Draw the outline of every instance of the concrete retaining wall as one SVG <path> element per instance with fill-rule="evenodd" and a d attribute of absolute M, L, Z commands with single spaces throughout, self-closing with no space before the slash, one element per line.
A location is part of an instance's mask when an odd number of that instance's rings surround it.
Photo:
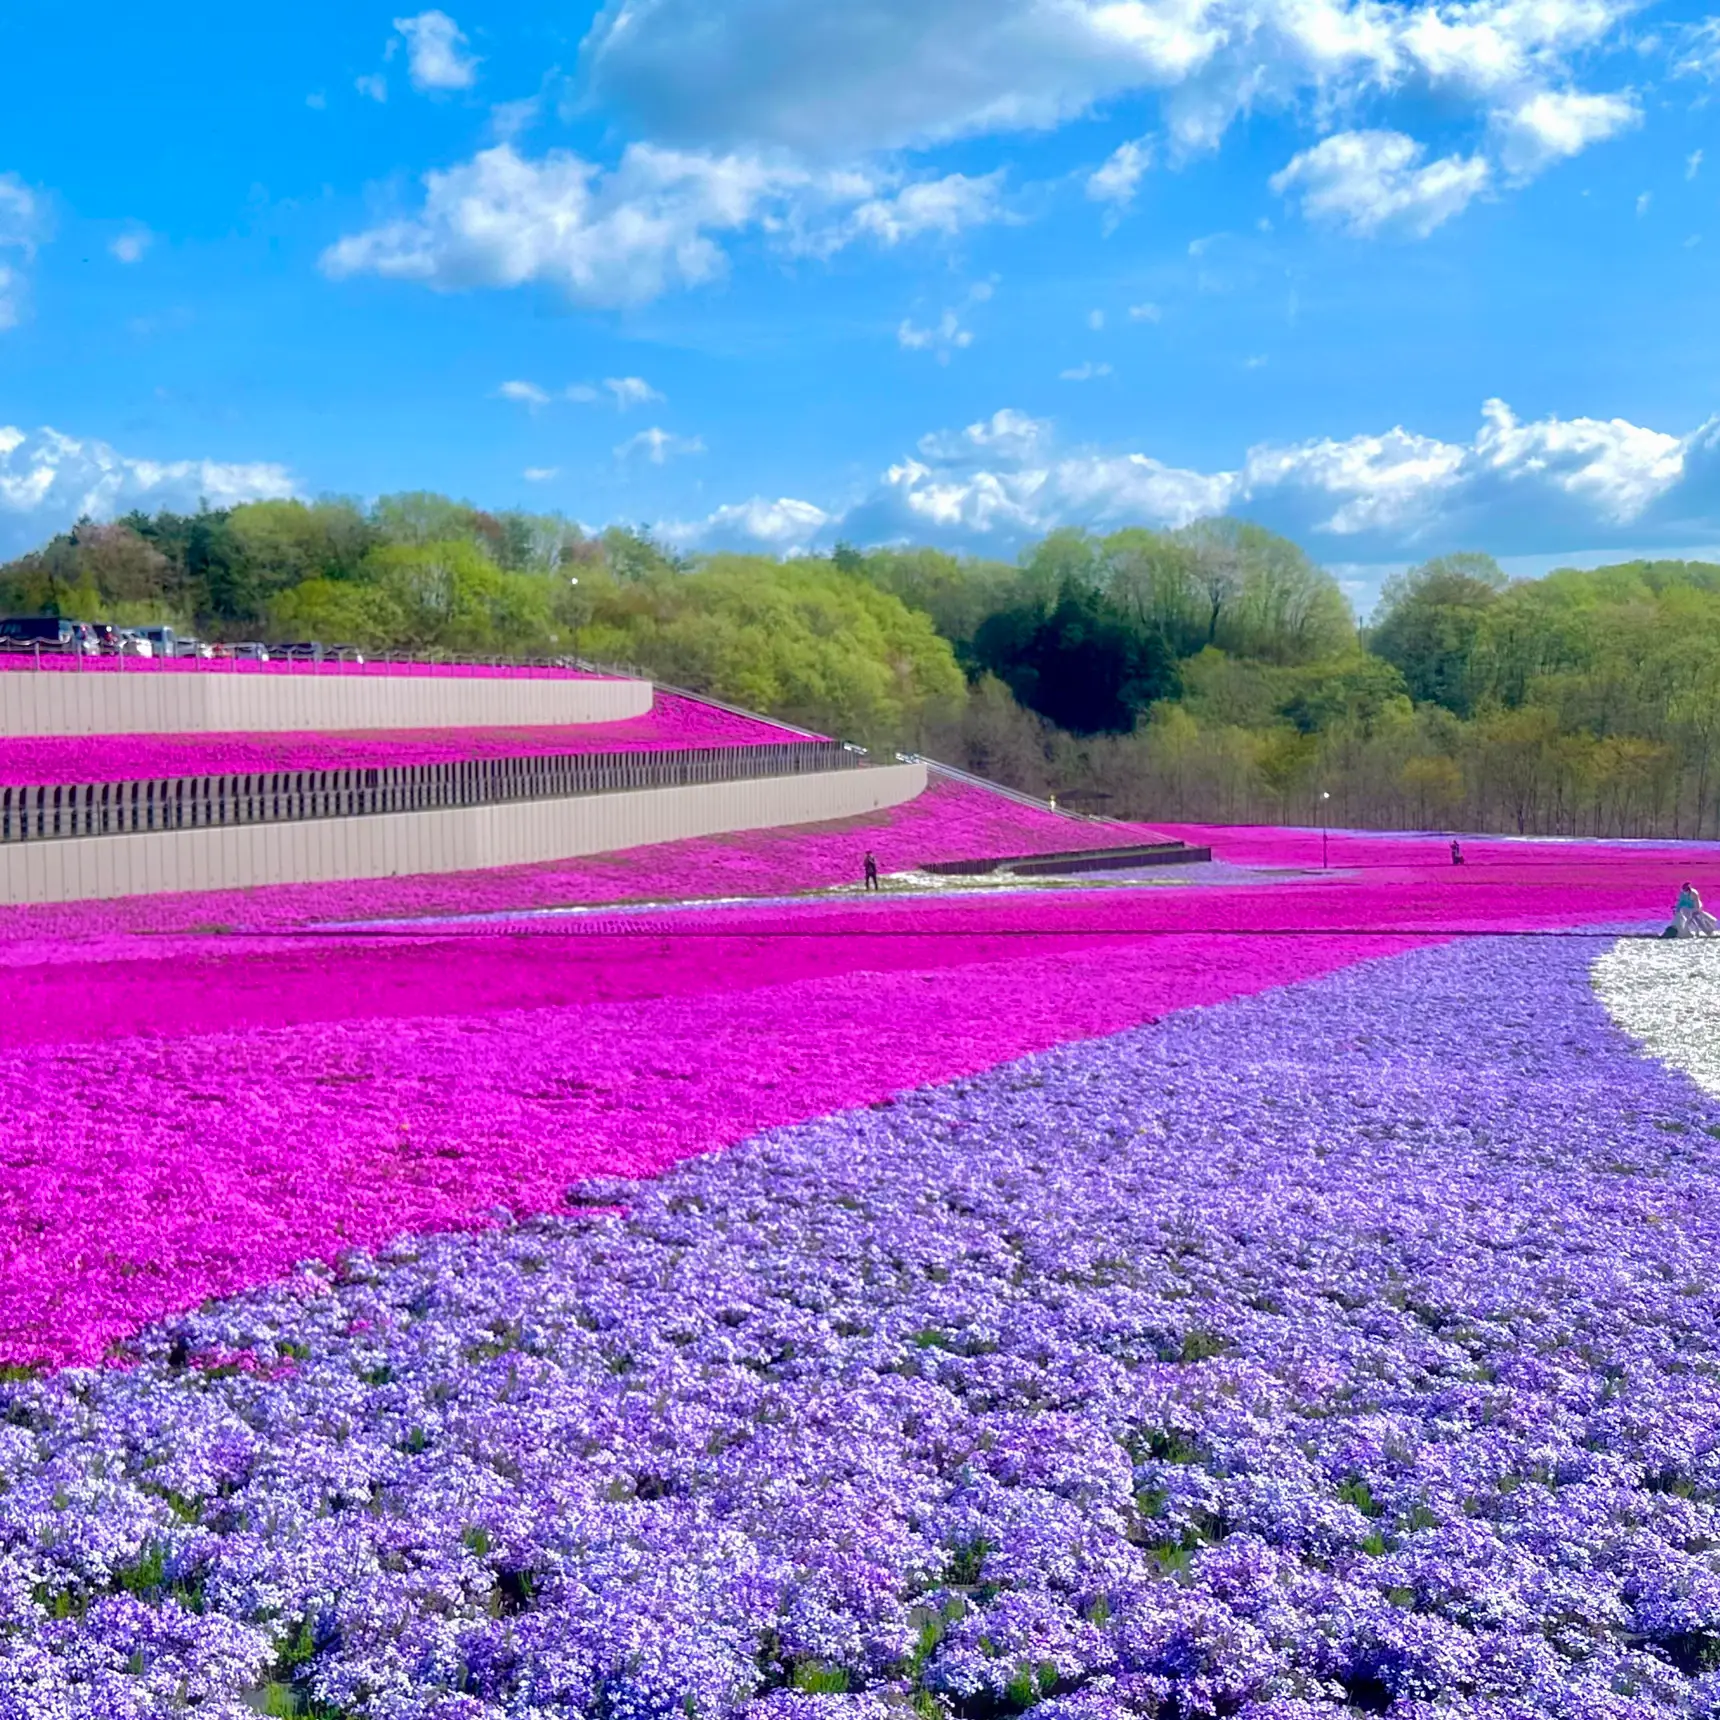
<path fill-rule="evenodd" d="M 684 838 L 836 820 L 897 805 L 916 797 L 926 786 L 926 767 L 917 763 L 740 782 L 611 793 L 580 798 L 422 812 L 118 836 L 40 840 L 0 846 L 0 904 L 43 903 L 160 893 L 466 871 L 602 853 Z"/>
<path fill-rule="evenodd" d="M 608 722 L 645 714 L 651 709 L 653 689 L 647 681 L 395 673 L 345 673 L 175 668 L 106 669 L 0 672 L 0 736 L 481 727 L 503 727 Z"/>

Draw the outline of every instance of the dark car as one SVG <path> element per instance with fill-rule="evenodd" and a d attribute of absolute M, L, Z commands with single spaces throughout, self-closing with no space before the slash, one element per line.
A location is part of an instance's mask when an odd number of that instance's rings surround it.
<path fill-rule="evenodd" d="M 56 646 L 70 644 L 76 634 L 75 624 L 56 616 L 41 617 L 9 617 L 0 619 L 0 640 L 18 644 L 50 644 Z"/>

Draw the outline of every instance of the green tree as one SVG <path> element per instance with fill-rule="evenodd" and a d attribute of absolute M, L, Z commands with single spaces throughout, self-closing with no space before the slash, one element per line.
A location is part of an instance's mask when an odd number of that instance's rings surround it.
<path fill-rule="evenodd" d="M 1389 580 L 1383 589 L 1379 615 L 1368 634 L 1371 651 L 1398 668 L 1415 699 L 1435 703 L 1466 717 L 1475 707 L 1478 690 L 1478 659 L 1489 615 L 1508 582 L 1490 556 L 1468 553 L 1438 557 Z"/>
<path fill-rule="evenodd" d="M 671 683 L 687 686 L 799 724 L 868 743 L 916 744 L 929 727 L 954 719 L 965 698 L 965 681 L 947 642 L 939 638 L 927 618 L 867 581 L 820 561 L 780 563 L 759 557 L 717 556 L 686 575 L 664 572 L 600 585 L 589 625 L 579 633 L 580 651 L 594 658 L 634 664 Z"/>
<path fill-rule="evenodd" d="M 1175 667 L 1164 641 L 1097 589 L 1070 574 L 1048 609 L 1031 602 L 991 617 L 979 629 L 972 648 L 975 662 L 1009 686 L 1022 704 L 1077 735 L 1132 731 L 1143 710 L 1175 688 Z"/>

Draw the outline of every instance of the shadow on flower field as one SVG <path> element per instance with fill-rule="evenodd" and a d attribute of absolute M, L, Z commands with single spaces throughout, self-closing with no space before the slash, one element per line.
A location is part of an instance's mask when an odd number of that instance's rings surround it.
<path fill-rule="evenodd" d="M 0 1348 L 19 1376 L 0 1390 L 0 1713 L 292 1712 L 358 1716 L 947 1714 L 954 1720 L 1343 1713 L 1613 1716 L 1720 1712 L 1720 1519 L 1715 1513 L 1720 1111 L 1690 1080 L 1641 1054 L 1596 1001 L 1587 974 L 1624 927 L 1654 921 L 1700 850 L 1478 843 L 1460 872 L 1432 841 L 1332 837 L 1330 872 L 1308 868 L 1308 833 L 1217 833 L 1219 857 L 1288 869 L 1279 881 L 760 904 L 356 931 L 296 892 L 223 935 L 127 930 L 108 911 L 74 948 L 23 915 L 0 959 L 10 1005 L 0 1022 Z"/>

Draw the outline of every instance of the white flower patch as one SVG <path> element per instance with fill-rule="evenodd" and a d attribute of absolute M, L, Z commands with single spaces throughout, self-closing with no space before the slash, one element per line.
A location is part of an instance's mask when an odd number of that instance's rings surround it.
<path fill-rule="evenodd" d="M 1591 971 L 1595 991 L 1615 1021 L 1653 1056 L 1689 1076 L 1708 1092 L 1720 1096 L 1720 940 L 1654 940 L 1625 938 L 1595 962 Z"/>

